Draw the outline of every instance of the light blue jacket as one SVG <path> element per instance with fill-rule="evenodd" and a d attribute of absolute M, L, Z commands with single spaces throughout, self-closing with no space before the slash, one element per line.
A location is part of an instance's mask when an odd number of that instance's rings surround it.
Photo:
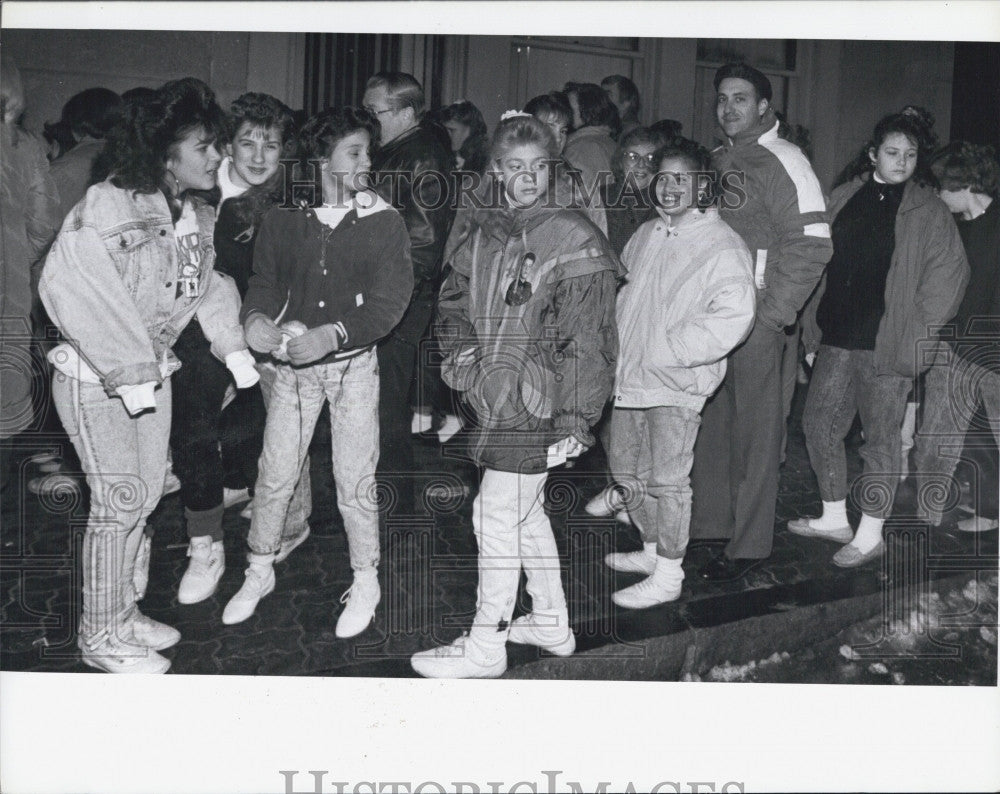
<path fill-rule="evenodd" d="M 115 187 L 109 180 L 93 186 L 68 215 L 45 262 L 39 290 L 48 313 L 86 365 L 95 372 L 110 395 L 120 386 L 162 381 L 176 361 L 170 349 L 188 322 L 196 316 L 216 356 L 224 361 L 226 354 L 247 349 L 239 319 L 240 299 L 234 280 L 213 269 L 215 254 L 213 244 L 214 209 L 196 199 L 201 265 L 198 297 L 177 297 L 178 252 L 169 207 L 162 193 L 144 194 Z"/>

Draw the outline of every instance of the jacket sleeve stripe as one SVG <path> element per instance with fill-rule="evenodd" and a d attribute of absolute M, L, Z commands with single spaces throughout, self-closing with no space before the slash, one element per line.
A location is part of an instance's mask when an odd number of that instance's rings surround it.
<path fill-rule="evenodd" d="M 803 231 L 804 235 L 829 239 L 831 236 L 830 228 L 828 223 L 812 223 L 804 226 Z"/>
<path fill-rule="evenodd" d="M 797 196 L 799 213 L 825 212 L 826 206 L 819 183 L 809 162 L 797 147 L 781 139 L 759 141 L 761 145 L 774 155 L 793 183 Z"/>

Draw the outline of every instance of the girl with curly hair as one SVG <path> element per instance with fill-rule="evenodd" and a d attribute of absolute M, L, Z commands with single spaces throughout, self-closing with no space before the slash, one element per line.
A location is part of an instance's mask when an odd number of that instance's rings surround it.
<path fill-rule="evenodd" d="M 231 279 L 214 270 L 213 226 L 214 210 L 200 195 L 214 188 L 221 156 L 216 143 L 224 129 L 224 116 L 208 86 L 189 77 L 164 84 L 148 102 L 129 107 L 108 141 L 113 176 L 91 188 L 68 216 L 45 263 L 40 285 L 41 300 L 67 341 L 48 354 L 54 366 L 53 399 L 60 418 L 77 451 L 90 489 L 90 513 L 84 541 L 83 606 L 78 641 L 85 664 L 111 673 L 166 672 L 171 662 L 157 652 L 175 644 L 181 636 L 176 630 L 141 613 L 136 606 L 142 588 L 136 568 L 147 519 L 161 497 L 166 466 L 172 399 L 170 376 L 180 365 L 170 349 L 189 322 L 196 318 L 215 355 L 225 362 L 239 383 L 252 383 L 257 377 L 238 322 L 239 295 Z"/>
<path fill-rule="evenodd" d="M 320 187 L 311 206 L 271 209 L 262 219 L 254 250 L 253 270 L 242 312 L 248 342 L 253 349 L 278 361 L 270 396 L 249 536 L 250 555 L 243 585 L 224 608 L 223 622 L 230 625 L 251 618 L 260 600 L 276 588 L 274 564 L 282 549 L 282 529 L 320 412 L 328 402 L 338 508 L 344 520 L 353 580 L 341 600 L 346 606 L 337 619 L 335 634 L 342 638 L 357 636 L 369 626 L 382 596 L 377 574 L 380 557 L 378 506 L 371 494 L 379 451 L 377 342 L 388 334 L 403 317 L 414 285 L 408 233 L 400 214 L 369 187 L 370 149 L 379 132 L 378 119 L 365 109 L 342 107 L 323 111 L 306 122 L 300 134 L 300 148 L 308 166 L 318 171 Z"/>
<path fill-rule="evenodd" d="M 803 313 L 803 340 L 807 353 L 817 353 L 802 423 L 810 461 L 818 480 L 823 507 L 822 516 L 789 521 L 790 532 L 844 544 L 831 561 L 841 567 L 855 567 L 880 556 L 884 552 L 883 523 L 891 513 L 899 477 L 901 427 L 913 382 L 928 366 L 924 352 L 957 309 L 970 275 L 959 232 L 946 205 L 934 193 L 929 156 L 933 139 L 928 119 L 913 107 L 880 119 L 860 159 L 844 173 L 850 179 L 834 190 L 828 203 L 834 252 L 816 292 Z M 855 533 L 846 516 L 848 488 L 844 441 L 857 414 L 865 431 L 862 474 L 853 491 L 862 515 Z"/>

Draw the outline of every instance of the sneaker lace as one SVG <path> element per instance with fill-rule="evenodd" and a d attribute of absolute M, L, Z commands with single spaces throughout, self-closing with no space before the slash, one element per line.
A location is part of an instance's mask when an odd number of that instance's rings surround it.
<path fill-rule="evenodd" d="M 350 599 L 352 592 L 354 589 L 353 583 L 341 596 L 339 599 L 339 603 L 346 604 Z"/>

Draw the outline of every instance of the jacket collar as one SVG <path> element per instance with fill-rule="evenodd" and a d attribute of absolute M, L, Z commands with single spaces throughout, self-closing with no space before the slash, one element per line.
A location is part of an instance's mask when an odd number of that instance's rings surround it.
<path fill-rule="evenodd" d="M 757 124 L 736 134 L 734 138 L 728 139 L 727 147 L 741 146 L 762 141 L 767 142 L 778 138 L 777 132 L 779 124 L 778 120 L 774 113 L 773 109 L 769 106 Z"/>
<path fill-rule="evenodd" d="M 409 142 L 424 130 L 421 124 L 416 125 L 382 146 L 382 150 L 383 156 L 388 155 L 392 153 Z"/>
<path fill-rule="evenodd" d="M 898 213 L 904 213 L 922 206 L 937 198 L 934 192 L 930 187 L 917 183 L 912 177 L 905 185 Z M 854 195 L 860 188 L 872 178 L 872 173 L 868 172 L 855 178 L 852 182 L 852 189 L 850 195 Z"/>

